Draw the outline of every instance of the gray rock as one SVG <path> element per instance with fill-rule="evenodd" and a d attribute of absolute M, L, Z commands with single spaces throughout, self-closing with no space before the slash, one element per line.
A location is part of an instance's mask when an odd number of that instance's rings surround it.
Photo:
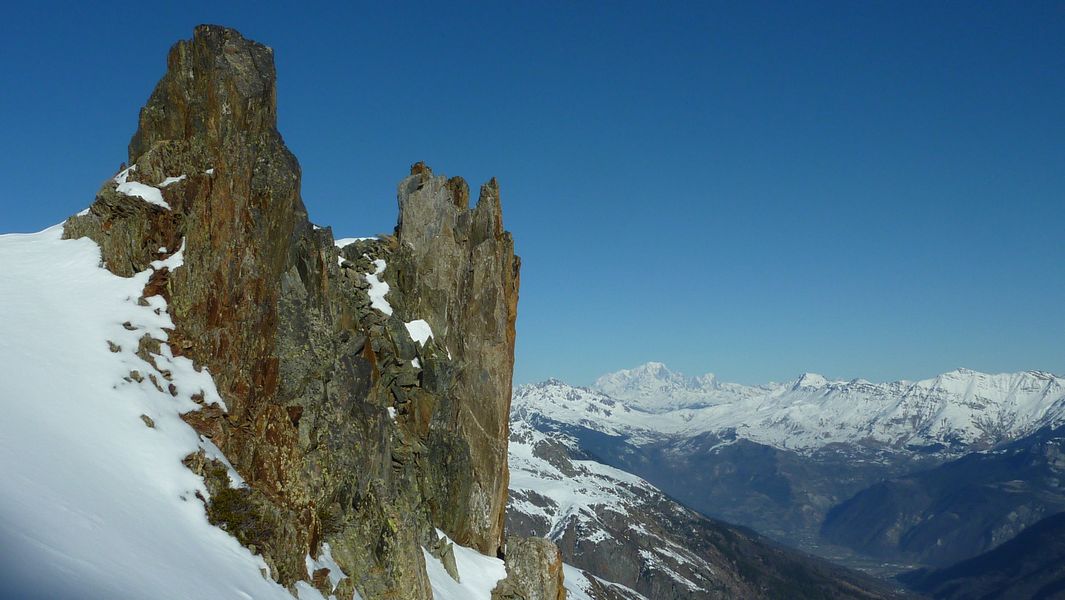
<path fill-rule="evenodd" d="M 392 277 L 406 299 L 406 312 L 426 320 L 432 327 L 436 345 L 452 355 L 459 367 L 447 390 L 430 386 L 439 382 L 434 376 L 426 376 L 426 388 L 441 395 L 441 409 L 435 416 L 429 445 L 438 455 L 453 456 L 453 433 L 468 443 L 468 455 L 447 462 L 445 468 L 434 471 L 433 482 L 439 501 L 434 516 L 453 539 L 488 554 L 496 553 L 502 544 L 508 480 L 506 444 L 510 403 L 520 260 L 514 254 L 512 236 L 503 229 L 498 186 L 494 179 L 483 186 L 476 207 L 468 208 L 468 187 L 462 179 L 437 176 L 423 163 L 416 163 L 398 188 L 400 215 L 396 238 L 398 246 L 386 275 Z"/>
<path fill-rule="evenodd" d="M 558 548 L 551 542 L 542 538 L 509 536 L 506 541 L 506 565 L 507 577 L 498 582 L 491 595 L 492 600 L 566 600 L 566 591 L 564 586 L 563 565 L 562 558 Z"/>

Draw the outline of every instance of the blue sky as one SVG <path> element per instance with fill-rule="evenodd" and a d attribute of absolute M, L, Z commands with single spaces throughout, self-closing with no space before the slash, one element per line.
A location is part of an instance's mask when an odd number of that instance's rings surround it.
<path fill-rule="evenodd" d="M 556 376 L 581 385 L 608 371 L 656 359 L 687 373 L 715 372 L 724 379 L 750 383 L 791 378 L 804 371 L 877 380 L 925 377 L 960 366 L 993 372 L 1032 369 L 1065 371 L 1065 3 L 864 2 L 818 3 L 482 3 L 443 8 L 432 4 L 386 3 L 348 7 L 184 2 L 101 7 L 23 3 L 8 6 L 0 26 L 0 178 L 0 231 L 37 231 L 84 207 L 121 162 L 140 107 L 163 72 L 167 48 L 203 21 L 228 25 L 274 48 L 279 72 L 279 129 L 303 165 L 303 195 L 313 220 L 347 236 L 391 231 L 396 217 L 395 187 L 413 161 L 426 160 L 437 172 L 467 177 L 473 187 L 495 175 L 501 181 L 505 221 L 523 258 L 516 381 L 525 382 Z"/>

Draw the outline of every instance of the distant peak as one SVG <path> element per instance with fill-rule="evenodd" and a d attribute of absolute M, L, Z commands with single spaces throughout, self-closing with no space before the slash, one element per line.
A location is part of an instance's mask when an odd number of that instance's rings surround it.
<path fill-rule="evenodd" d="M 798 388 L 817 388 L 824 387 L 828 382 L 826 378 L 820 374 L 807 372 L 802 374 L 796 382 L 795 387 Z"/>
<path fill-rule="evenodd" d="M 713 373 L 706 373 L 702 375 L 695 378 L 696 383 L 705 386 L 716 385 L 717 381 L 717 376 Z"/>

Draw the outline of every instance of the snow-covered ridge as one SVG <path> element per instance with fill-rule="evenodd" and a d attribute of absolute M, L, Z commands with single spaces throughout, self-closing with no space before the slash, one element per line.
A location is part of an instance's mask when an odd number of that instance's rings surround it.
<path fill-rule="evenodd" d="M 633 549 L 644 571 L 666 577 L 693 591 L 708 589 L 713 582 L 707 579 L 714 569 L 700 556 L 649 530 L 643 522 L 646 503 L 665 501 L 662 493 L 642 478 L 592 460 L 574 460 L 559 454 L 559 450 L 579 452 L 578 442 L 563 435 L 549 436 L 522 419 L 512 419 L 509 452 L 509 465 L 511 469 L 509 510 L 542 523 L 547 528 L 543 536 L 556 541 L 572 532 L 577 534 L 580 546 L 605 545 L 612 553 L 623 541 L 613 537 L 618 534 L 640 538 L 642 548 Z M 573 593 L 577 591 L 587 594 L 591 585 L 584 574 L 572 568 L 565 572 L 567 588 Z M 600 584 L 613 590 L 615 597 L 642 599 L 642 594 L 617 583 L 599 580 Z M 679 572 L 679 564 L 697 567 L 687 577 Z"/>
<path fill-rule="evenodd" d="M 514 411 L 534 413 L 553 420 L 626 437 L 638 444 L 668 435 L 688 437 L 705 433 L 735 432 L 738 437 L 781 448 L 809 451 L 834 443 L 868 444 L 897 448 L 939 446 L 958 449 L 993 445 L 1028 434 L 1042 427 L 1065 422 L 1065 379 L 1049 373 L 1034 371 L 991 375 L 961 368 L 927 380 L 874 383 L 864 380 L 832 381 L 810 372 L 790 382 L 753 387 L 719 382 L 711 375 L 691 379 L 670 371 L 659 362 L 603 376 L 596 383 L 597 390 L 571 387 L 555 380 L 516 389 L 514 396 Z"/>
<path fill-rule="evenodd" d="M 159 248 L 160 259 L 132 277 L 118 277 L 102 266 L 100 248 L 90 239 L 64 240 L 62 224 L 37 233 L 0 235 L 0 441 L 0 468 L 6 480 L 0 499 L 0 548 L 17 549 L 0 564 L 0 597 L 83 598 L 87 600 L 234 598 L 325 600 L 309 582 L 299 580 L 290 591 L 271 580 L 267 563 L 207 519 L 204 503 L 211 496 L 203 480 L 183 464 L 184 457 L 201 451 L 228 467 L 233 488 L 246 484 L 219 449 L 182 420 L 182 414 L 213 404 L 226 408 L 208 371 L 173 353 L 167 343 L 173 325 L 163 296 L 141 297 L 154 271 L 183 269 L 184 240 L 176 251 Z M 497 581 L 506 575 L 503 561 L 456 545 L 455 554 L 461 582 L 451 578 L 436 559 L 426 554 L 427 572 L 437 600 L 488 600 Z M 306 556 L 307 581 L 323 568 L 333 591 L 348 576 L 333 558 L 330 546 L 324 542 L 318 557 Z M 426 321 L 417 319 L 405 324 L 415 342 L 424 344 L 434 334 Z M 567 583 L 574 598 L 584 598 L 581 573 L 567 566 L 575 580 Z M 138 353 L 143 335 L 159 342 L 157 354 Z"/>

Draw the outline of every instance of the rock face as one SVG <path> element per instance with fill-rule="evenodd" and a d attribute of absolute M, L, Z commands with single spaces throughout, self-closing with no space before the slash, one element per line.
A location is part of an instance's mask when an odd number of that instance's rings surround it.
<path fill-rule="evenodd" d="M 421 162 L 413 167 L 411 175 L 400 183 L 398 192 L 400 217 L 397 229 L 396 276 L 410 310 L 432 323 L 436 340 L 463 366 L 448 387 L 428 386 L 443 402 L 435 415 L 429 450 L 437 464 L 454 465 L 464 480 L 455 487 L 452 471 L 439 481 L 441 505 L 434 507 L 458 542 L 492 554 L 501 547 L 508 481 L 507 446 L 520 263 L 514 255 L 513 239 L 502 227 L 498 184 L 494 179 L 482 186 L 476 208 L 468 208 L 469 188 L 463 179 L 436 176 Z M 468 445 L 468 456 L 462 447 Z"/>
<path fill-rule="evenodd" d="M 336 248 L 330 230 L 311 226 L 300 195 L 300 167 L 276 129 L 276 92 L 272 50 L 222 26 L 198 26 L 192 38 L 171 48 L 167 70 L 143 110 L 129 149 L 129 169 L 103 185 L 88 213 L 68 220 L 66 237 L 88 236 L 100 244 L 106 267 L 126 277 L 180 250 L 186 266 L 173 272 L 159 271 L 143 294 L 164 296 L 176 325 L 168 345 L 211 373 L 226 404 L 186 415 L 186 420 L 221 449 L 248 484 L 231 490 L 219 463 L 199 455 L 185 461 L 209 483 L 208 517 L 266 559 L 271 576 L 286 586 L 307 578 L 305 556 L 318 557 L 325 541 L 346 576 L 334 590 L 321 572 L 313 578 L 328 597 L 431 598 L 421 548 L 440 548 L 437 527 L 456 540 L 495 555 L 502 546 L 507 484 L 507 433 L 519 267 L 510 235 L 503 228 L 497 184 L 485 184 L 476 208 L 467 208 L 468 190 L 462 179 L 435 177 L 421 164 L 400 184 L 400 221 L 395 235 Z M 414 341 L 409 324 L 422 320 L 433 336 Z M 142 346 L 147 357 L 160 349 L 148 339 Z"/>
<path fill-rule="evenodd" d="M 566 590 L 563 584 L 563 563 L 560 551 L 554 544 L 544 539 L 532 537 L 525 538 L 509 537 L 506 544 L 507 558 L 507 577 L 499 582 L 492 593 L 492 600 L 566 600 Z"/>

